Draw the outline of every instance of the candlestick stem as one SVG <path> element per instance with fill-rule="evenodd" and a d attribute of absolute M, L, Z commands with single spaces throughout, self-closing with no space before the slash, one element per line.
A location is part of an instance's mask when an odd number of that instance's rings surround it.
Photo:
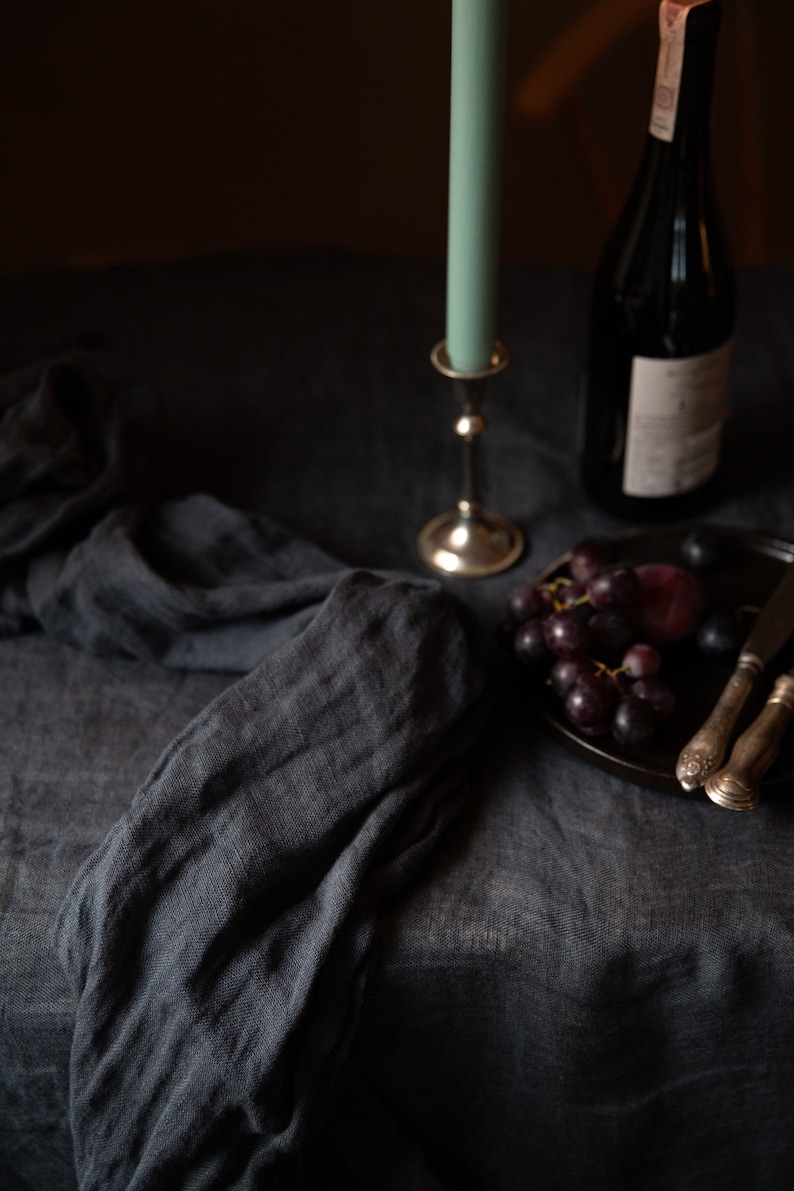
<path fill-rule="evenodd" d="M 461 413 L 452 427 L 463 443 L 462 490 L 456 509 L 435 518 L 425 525 L 418 536 L 418 549 L 423 560 L 436 570 L 465 577 L 484 577 L 508 569 L 520 556 L 524 547 L 524 537 L 519 528 L 506 517 L 484 510 L 479 489 L 479 443 L 487 423 L 481 412 L 490 380 L 507 366 L 510 356 L 503 344 L 497 342 L 488 368 L 478 372 L 464 373 L 453 368 L 447 355 L 446 344 L 442 341 L 432 350 L 431 361 L 438 372 L 452 380 L 455 396 L 460 401 Z"/>

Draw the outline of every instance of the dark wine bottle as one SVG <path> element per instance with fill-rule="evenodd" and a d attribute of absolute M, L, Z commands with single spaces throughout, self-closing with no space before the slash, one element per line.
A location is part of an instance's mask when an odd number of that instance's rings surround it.
<path fill-rule="evenodd" d="M 638 174 L 597 269 L 591 300 L 582 451 L 582 480 L 590 499 L 613 515 L 634 521 L 672 521 L 696 516 L 710 501 L 718 468 L 734 320 L 735 280 L 714 190 L 709 153 L 710 111 L 721 0 L 662 0 L 659 12 L 660 44 L 649 132 Z"/>

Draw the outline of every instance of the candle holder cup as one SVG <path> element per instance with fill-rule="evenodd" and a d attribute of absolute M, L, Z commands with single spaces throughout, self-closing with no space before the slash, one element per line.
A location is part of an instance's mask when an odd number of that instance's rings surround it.
<path fill-rule="evenodd" d="M 417 544 L 422 559 L 433 568 L 446 574 L 472 578 L 485 577 L 506 570 L 518 560 L 524 550 L 524 537 L 519 527 L 502 515 L 484 510 L 479 490 L 478 447 L 487 423 L 481 411 L 490 379 L 504 370 L 509 361 L 509 353 L 502 343 L 496 342 L 489 368 L 476 372 L 461 372 L 452 367 L 446 351 L 446 341 L 441 341 L 431 352 L 431 362 L 438 372 L 452 380 L 456 397 L 461 403 L 461 412 L 454 425 L 454 431 L 464 441 L 462 493 L 455 509 L 436 517 L 426 524 L 418 535 Z"/>

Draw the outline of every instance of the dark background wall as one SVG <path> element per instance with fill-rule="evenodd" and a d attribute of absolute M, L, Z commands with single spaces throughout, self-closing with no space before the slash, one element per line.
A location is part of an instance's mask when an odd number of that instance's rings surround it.
<path fill-rule="evenodd" d="M 135 0 L 40 0 L 36 5 L 6 5 L 0 48 L 0 273 L 220 252 L 319 246 L 441 259 L 445 252 L 450 0 L 216 0 Z M 619 194 L 626 190 L 645 136 L 657 47 L 656 0 L 512 0 L 503 220 L 505 259 L 591 264 L 602 242 L 607 219 L 586 176 L 570 120 L 558 114 L 540 123 L 521 114 L 516 99 L 522 81 L 576 18 L 595 6 L 607 22 L 620 4 L 643 10 L 633 28 L 600 53 L 579 90 L 583 112 Z M 790 50 L 794 42 L 794 7 L 789 0 L 725 0 L 715 111 L 715 158 L 726 217 L 740 259 L 794 260 Z"/>

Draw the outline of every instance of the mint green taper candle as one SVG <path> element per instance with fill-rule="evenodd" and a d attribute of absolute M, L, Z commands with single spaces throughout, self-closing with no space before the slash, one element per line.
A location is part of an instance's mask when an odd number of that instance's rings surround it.
<path fill-rule="evenodd" d="M 503 129 L 504 119 L 507 0 L 453 0 L 451 84 L 446 335 L 447 356 L 454 370 L 466 373 L 487 370 L 495 344 Z"/>

